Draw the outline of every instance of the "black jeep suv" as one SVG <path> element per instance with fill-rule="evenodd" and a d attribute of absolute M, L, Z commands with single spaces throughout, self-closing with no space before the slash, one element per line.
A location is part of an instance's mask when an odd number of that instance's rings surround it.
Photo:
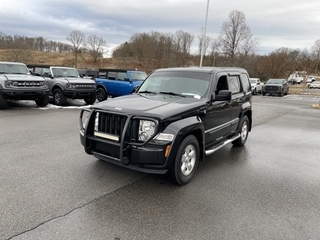
<path fill-rule="evenodd" d="M 144 172 L 163 174 L 170 171 L 174 181 L 181 185 L 188 183 L 192 178 L 200 161 L 204 160 L 206 155 L 211 154 L 222 147 L 230 143 L 236 146 L 244 145 L 251 130 L 252 120 L 251 88 L 248 74 L 246 70 L 241 68 L 177 68 L 159 69 L 150 74 L 135 93 L 113 99 L 93 105 L 90 109 L 83 109 L 80 114 L 80 140 L 86 153 L 91 154 L 97 158 L 103 160 L 132 169 Z"/>

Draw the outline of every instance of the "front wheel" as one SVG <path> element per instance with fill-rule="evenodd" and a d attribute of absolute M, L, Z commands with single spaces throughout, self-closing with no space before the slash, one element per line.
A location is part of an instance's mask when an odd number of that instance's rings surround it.
<path fill-rule="evenodd" d="M 36 100 L 35 99 L 35 103 L 37 104 L 37 106 L 41 107 L 45 107 L 49 102 L 49 97 L 47 94 L 47 96 L 40 98 Z"/>
<path fill-rule="evenodd" d="M 91 105 L 95 103 L 96 99 L 96 95 L 94 94 L 89 97 L 85 98 L 84 97 L 84 101 L 87 102 L 85 103 Z"/>
<path fill-rule="evenodd" d="M 231 143 L 235 146 L 243 146 L 246 142 L 248 137 L 249 131 L 249 120 L 247 116 L 243 116 L 239 125 L 240 137 Z"/>
<path fill-rule="evenodd" d="M 200 156 L 199 144 L 197 138 L 193 135 L 189 135 L 182 141 L 178 149 L 175 159 L 174 165 L 172 171 L 171 169 L 171 174 L 175 182 L 180 185 L 184 185 L 191 181 L 192 178 L 198 166 L 199 162 L 199 154 Z"/>
<path fill-rule="evenodd" d="M 107 100 L 108 96 L 106 92 L 103 88 L 99 88 L 97 91 L 97 96 L 96 96 L 99 102 L 106 100 Z"/>
<path fill-rule="evenodd" d="M 7 106 L 7 100 L 0 92 L 0 109 L 5 109 Z"/>
<path fill-rule="evenodd" d="M 65 97 L 60 89 L 56 89 L 55 91 L 54 89 L 53 96 L 53 101 L 55 105 L 59 105 L 61 106 L 65 105 L 66 101 L 67 103 L 67 98 Z"/>

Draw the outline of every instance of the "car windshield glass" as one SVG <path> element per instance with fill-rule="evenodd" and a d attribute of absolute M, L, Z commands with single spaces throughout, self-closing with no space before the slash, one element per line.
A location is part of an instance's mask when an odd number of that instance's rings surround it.
<path fill-rule="evenodd" d="M 53 68 L 52 69 L 53 75 L 56 77 L 69 77 L 78 78 L 79 76 L 79 74 L 77 70 L 72 68 L 59 68 L 55 67 Z"/>
<path fill-rule="evenodd" d="M 282 84 L 283 80 L 281 79 L 269 79 L 267 82 L 267 84 Z"/>
<path fill-rule="evenodd" d="M 129 72 L 129 73 L 131 77 L 132 81 L 142 81 L 146 79 L 147 75 L 145 72 Z"/>
<path fill-rule="evenodd" d="M 256 83 L 258 81 L 254 80 L 250 80 L 251 83 Z"/>
<path fill-rule="evenodd" d="M 6 63 L 8 64 L 1 63 L 0 66 L 0 73 L 3 74 L 29 74 L 28 68 L 25 65 L 21 64 L 14 64 Z"/>
<path fill-rule="evenodd" d="M 208 91 L 211 75 L 207 73 L 193 72 L 165 71 L 161 71 L 152 73 L 143 83 L 140 87 L 138 93 L 149 92 L 157 93 L 162 94 L 167 94 L 175 96 L 181 96 L 197 98 L 198 99 L 206 97 Z"/>

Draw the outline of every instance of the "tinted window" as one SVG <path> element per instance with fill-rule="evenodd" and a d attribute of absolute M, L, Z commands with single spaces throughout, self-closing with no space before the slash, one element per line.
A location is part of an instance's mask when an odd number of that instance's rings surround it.
<path fill-rule="evenodd" d="M 128 81 L 129 79 L 126 72 L 119 72 L 118 75 L 117 79 L 122 81 L 126 81 L 124 80 Z"/>

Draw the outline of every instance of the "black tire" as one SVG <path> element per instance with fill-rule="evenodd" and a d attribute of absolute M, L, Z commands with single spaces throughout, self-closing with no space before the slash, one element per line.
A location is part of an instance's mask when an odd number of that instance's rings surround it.
<path fill-rule="evenodd" d="M 97 92 L 96 97 L 97 98 L 99 102 L 106 100 L 107 100 L 108 96 L 106 92 L 103 88 L 98 88 Z"/>
<path fill-rule="evenodd" d="M 44 96 L 46 97 L 43 97 L 39 99 L 35 100 L 35 102 L 37 105 L 37 106 L 41 107 L 45 107 L 49 102 L 49 96 Z"/>
<path fill-rule="evenodd" d="M 265 96 L 267 94 L 264 92 L 262 92 L 262 96 Z"/>
<path fill-rule="evenodd" d="M 96 95 L 94 94 L 92 95 L 90 96 L 92 97 L 84 98 L 84 100 L 86 103 L 87 104 L 91 105 L 95 103 L 96 99 Z"/>
<path fill-rule="evenodd" d="M 243 146 L 246 142 L 248 137 L 249 131 L 249 120 L 247 116 L 245 116 L 247 115 L 243 116 L 240 122 L 239 127 L 240 138 L 239 138 L 232 142 L 233 145 L 238 147 Z"/>
<path fill-rule="evenodd" d="M 257 94 L 256 88 L 254 89 L 252 94 L 255 95 Z"/>
<path fill-rule="evenodd" d="M 193 135 L 189 135 L 182 141 L 178 149 L 175 159 L 174 165 L 171 171 L 171 175 L 173 179 L 176 183 L 180 185 L 184 185 L 190 182 L 199 164 L 199 158 L 200 154 L 199 145 L 197 138 Z"/>
<path fill-rule="evenodd" d="M 283 91 L 281 89 L 281 93 L 280 91 L 279 95 L 281 98 L 283 95 Z"/>
<path fill-rule="evenodd" d="M 7 108 L 8 105 L 7 100 L 0 92 L 0 109 L 4 109 Z"/>
<path fill-rule="evenodd" d="M 56 105 L 62 106 L 66 104 L 67 100 L 67 98 L 65 97 L 60 89 L 55 89 L 53 93 L 53 103 Z"/>

